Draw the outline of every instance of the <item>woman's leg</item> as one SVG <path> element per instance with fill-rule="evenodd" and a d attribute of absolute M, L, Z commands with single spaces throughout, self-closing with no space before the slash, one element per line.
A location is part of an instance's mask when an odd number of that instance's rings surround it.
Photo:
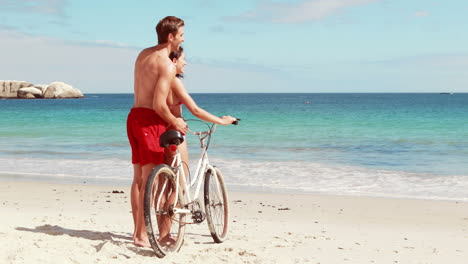
<path fill-rule="evenodd" d="M 184 173 L 186 177 L 185 181 L 186 180 L 189 175 L 189 169 L 188 165 L 189 160 L 188 159 L 188 152 L 187 143 L 185 140 L 183 143 L 178 146 L 179 151 L 181 155 L 181 158 L 183 163 Z"/>

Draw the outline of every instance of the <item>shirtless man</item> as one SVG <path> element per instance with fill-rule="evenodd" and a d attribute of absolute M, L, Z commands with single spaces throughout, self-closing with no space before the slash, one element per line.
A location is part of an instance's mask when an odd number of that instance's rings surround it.
<path fill-rule="evenodd" d="M 153 167 L 164 162 L 164 149 L 159 146 L 159 136 L 166 131 L 166 127 L 170 126 L 184 134 L 187 132 L 187 125 L 183 119 L 175 117 L 170 111 L 166 102 L 171 83 L 176 77 L 176 69 L 169 57 L 170 52 L 178 49 L 180 44 L 184 41 L 184 21 L 176 17 L 168 16 L 160 21 L 156 27 L 158 38 L 158 45 L 143 50 L 139 55 L 135 63 L 134 82 L 134 105 L 128 116 L 127 123 L 127 132 L 132 151 L 132 162 L 134 170 L 134 176 L 131 191 L 131 202 L 134 224 L 134 231 L 133 238 L 135 246 L 146 247 L 151 247 L 147 236 L 144 218 L 144 192 L 147 179 Z"/>

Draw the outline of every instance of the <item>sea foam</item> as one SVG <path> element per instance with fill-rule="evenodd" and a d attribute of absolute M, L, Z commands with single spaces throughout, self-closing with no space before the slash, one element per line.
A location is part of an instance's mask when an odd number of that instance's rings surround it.
<path fill-rule="evenodd" d="M 445 175 L 441 176 L 422 173 L 412 173 L 400 171 L 381 170 L 352 166 L 343 166 L 324 164 L 302 161 L 258 161 L 234 159 L 224 159 L 213 156 L 210 161 L 222 171 L 229 189 L 239 191 L 258 191 L 275 192 L 370 196 L 385 197 L 468 201 L 468 175 Z M 31 180 L 43 180 L 55 182 L 130 185 L 133 175 L 133 169 L 130 161 L 119 159 L 79 160 L 65 159 L 42 159 L 26 158 L 16 159 L 0 158 L 0 178 Z M 193 174 L 195 170 L 196 159 L 191 159 L 190 167 Z"/>

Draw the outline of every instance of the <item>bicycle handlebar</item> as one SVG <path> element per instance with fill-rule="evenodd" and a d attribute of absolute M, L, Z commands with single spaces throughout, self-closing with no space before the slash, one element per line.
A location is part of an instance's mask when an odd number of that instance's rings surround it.
<path fill-rule="evenodd" d="M 208 126 L 209 130 L 207 131 L 198 131 L 198 132 L 188 129 L 188 132 L 194 135 L 198 136 L 198 137 L 200 141 L 202 149 L 203 148 L 205 148 L 205 152 L 207 150 L 210 142 L 211 136 L 211 135 L 216 129 L 217 125 L 216 123 L 212 123 L 211 127 L 207 122 L 201 120 L 195 119 L 190 119 L 185 121 L 198 121 L 204 123 Z M 238 121 L 240 121 L 240 119 L 236 118 L 237 119 L 231 123 L 234 125 L 238 125 Z M 205 141 L 208 140 L 208 141 L 205 145 Z"/>
<path fill-rule="evenodd" d="M 196 132 L 189 129 L 188 130 L 191 134 L 200 136 L 203 135 L 209 135 L 213 133 L 215 131 L 217 124 L 213 124 L 213 126 L 209 129 L 211 130 L 206 131 L 202 131 Z M 236 118 L 236 120 L 231 123 L 234 125 L 238 125 L 238 121 L 242 120 L 237 118 Z M 199 121 L 207 124 L 209 124 L 201 120 L 190 119 L 185 121 Z"/>

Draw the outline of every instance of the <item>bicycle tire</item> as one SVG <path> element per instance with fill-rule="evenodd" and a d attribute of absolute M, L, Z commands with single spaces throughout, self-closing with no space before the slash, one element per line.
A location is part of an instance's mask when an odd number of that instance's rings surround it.
<path fill-rule="evenodd" d="M 210 169 L 206 172 L 204 181 L 204 196 L 206 217 L 209 229 L 212 237 L 216 243 L 223 243 L 227 237 L 229 228 L 229 210 L 227 189 L 221 172 L 218 168 L 214 167 L 215 175 Z"/>
<path fill-rule="evenodd" d="M 163 164 L 154 167 L 150 174 L 145 188 L 144 211 L 145 221 L 148 237 L 151 245 L 157 257 L 162 258 L 167 254 L 171 252 L 175 252 L 179 251 L 183 243 L 185 231 L 186 214 L 179 214 L 171 215 L 171 206 L 169 201 L 174 200 L 174 195 L 178 195 L 177 207 L 182 208 L 186 205 L 181 186 L 178 190 L 178 194 L 175 194 L 175 174 L 170 166 Z M 169 233 L 163 235 L 164 239 L 161 239 L 161 233 L 160 224 L 170 225 Z M 163 230 L 165 234 L 167 232 Z"/>

